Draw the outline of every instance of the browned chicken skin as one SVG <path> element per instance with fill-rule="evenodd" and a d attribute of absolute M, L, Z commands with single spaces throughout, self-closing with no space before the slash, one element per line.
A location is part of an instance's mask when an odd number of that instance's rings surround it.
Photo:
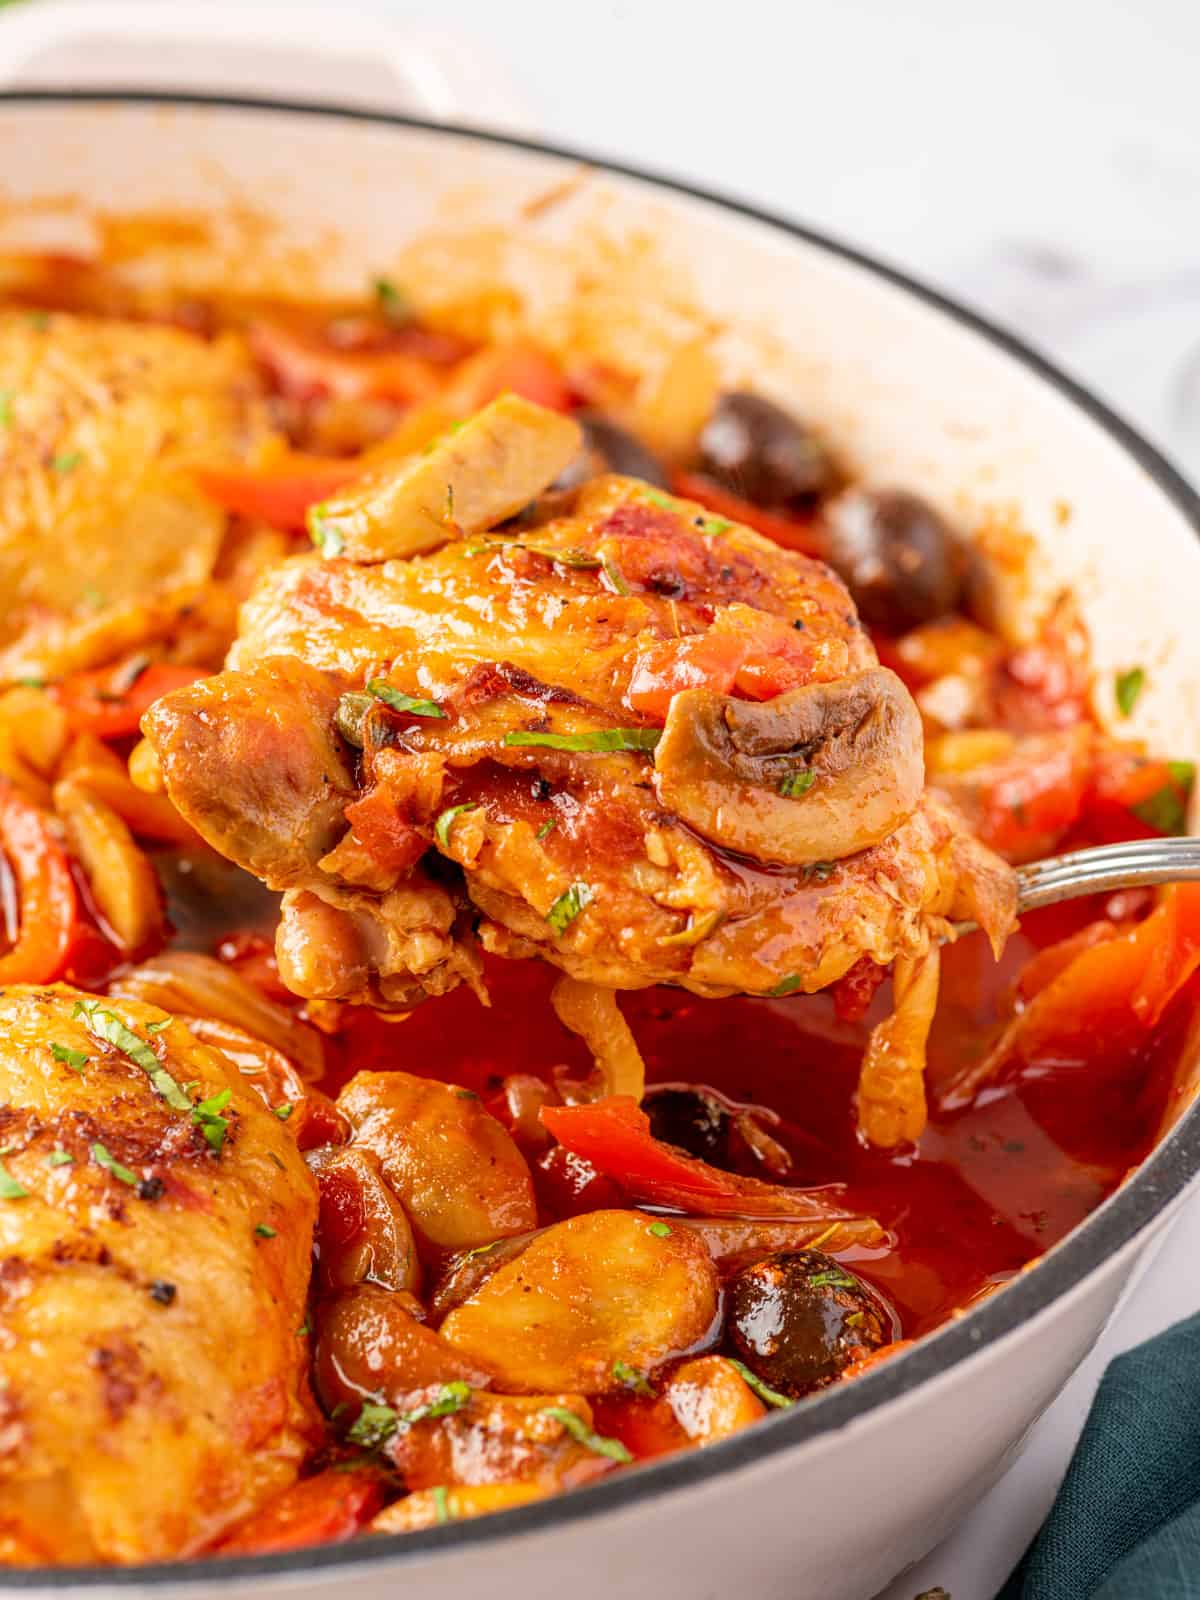
<path fill-rule="evenodd" d="M 0 1138 L 5 1148 L 0 1216 L 0 1483 L 0 1559 L 8 1563 L 131 1562 L 189 1554 L 296 1477 L 311 1429 L 304 1319 L 316 1201 L 314 1182 L 284 1125 L 266 1109 L 229 1061 L 154 1006 L 94 997 L 59 985 L 45 990 L 9 988 L 0 999 Z"/>
<path fill-rule="evenodd" d="M 970 841 L 951 810 L 923 794 L 919 719 L 906 689 L 876 659 L 842 583 L 823 565 L 629 479 L 597 478 L 545 520 L 498 536 L 451 538 L 435 553 L 373 565 L 301 557 L 274 570 L 247 604 L 229 672 L 165 698 L 145 720 L 173 801 L 213 844 L 287 893 L 279 942 L 283 977 L 301 994 L 405 1006 L 475 973 L 460 906 L 472 902 L 483 947 L 508 956 L 544 956 L 573 976 L 615 989 L 676 982 L 704 995 L 823 988 L 865 954 L 880 964 L 924 950 L 956 918 L 974 917 L 1001 935 L 1013 914 L 1009 871 Z M 665 734 L 646 690 L 662 654 L 696 645 L 749 660 L 730 694 L 677 664 Z M 464 890 L 417 864 L 428 849 L 462 868 Z"/>

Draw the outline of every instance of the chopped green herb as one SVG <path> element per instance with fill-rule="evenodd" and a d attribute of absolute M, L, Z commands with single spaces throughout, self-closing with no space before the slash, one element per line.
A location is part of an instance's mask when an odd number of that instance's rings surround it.
<path fill-rule="evenodd" d="M 90 1060 L 89 1056 L 84 1052 L 70 1048 L 58 1043 L 50 1043 L 50 1050 L 53 1058 L 81 1074 L 84 1067 Z"/>
<path fill-rule="evenodd" d="M 1132 813 L 1148 826 L 1163 834 L 1180 835 L 1186 831 L 1187 813 L 1195 775 L 1195 767 L 1191 762 L 1173 761 L 1166 764 L 1170 781 L 1145 799 L 1131 807 Z"/>
<path fill-rule="evenodd" d="M 363 725 L 372 704 L 372 696 L 365 693 L 347 692 L 339 698 L 334 715 L 334 725 L 346 742 L 359 749 L 363 747 L 365 740 Z"/>
<path fill-rule="evenodd" d="M 449 1505 L 447 1487 L 438 1485 L 431 1490 L 437 1524 L 443 1524 L 455 1519 L 455 1515 Z"/>
<path fill-rule="evenodd" d="M 340 556 L 346 547 L 342 531 L 328 521 L 324 504 L 310 507 L 307 518 L 308 531 L 311 541 L 324 557 L 330 559 Z"/>
<path fill-rule="evenodd" d="M 558 1421 L 575 1440 L 598 1455 L 619 1463 L 626 1464 L 632 1462 L 633 1458 L 629 1451 L 620 1441 L 597 1434 L 575 1411 L 563 1406 L 542 1407 L 540 1414 L 548 1416 Z"/>
<path fill-rule="evenodd" d="M 0 1199 L 13 1200 L 28 1197 L 29 1191 L 15 1178 L 11 1175 L 4 1160 L 0 1158 Z"/>
<path fill-rule="evenodd" d="M 75 1157 L 70 1153 L 64 1150 L 59 1149 L 50 1153 L 46 1159 L 48 1167 L 55 1168 L 75 1163 Z"/>
<path fill-rule="evenodd" d="M 6 388 L 0 390 L 0 427 L 6 428 L 11 425 L 13 418 L 13 409 L 12 404 L 15 397 L 15 391 Z"/>
<path fill-rule="evenodd" d="M 658 945 L 668 947 L 689 947 L 697 944 L 710 935 L 723 922 L 725 914 L 723 910 L 717 909 L 697 919 L 693 913 L 689 914 L 689 921 L 686 927 L 677 933 L 661 936 L 656 941 Z"/>
<path fill-rule="evenodd" d="M 611 1370 L 613 1377 L 625 1387 L 642 1396 L 650 1397 L 654 1396 L 654 1391 L 644 1374 L 629 1364 L 621 1360 L 613 1362 Z"/>
<path fill-rule="evenodd" d="M 91 1145 L 91 1156 L 99 1166 L 108 1171 L 121 1182 L 131 1187 L 137 1187 L 140 1180 L 130 1169 L 117 1161 L 102 1143 L 96 1142 Z"/>
<path fill-rule="evenodd" d="M 558 825 L 558 818 L 554 817 L 541 825 L 537 831 L 535 837 L 539 841 L 547 837 Z"/>
<path fill-rule="evenodd" d="M 422 717 L 444 719 L 447 713 L 432 700 L 416 699 L 394 688 L 385 678 L 374 678 L 367 681 L 366 687 L 369 694 L 394 710 Z"/>
<path fill-rule="evenodd" d="M 79 466 L 83 458 L 80 451 L 70 451 L 54 455 L 51 460 L 51 467 L 56 473 L 64 475 L 71 473 Z"/>
<path fill-rule="evenodd" d="M 643 498 L 650 503 L 668 510 L 679 511 L 678 502 L 667 494 L 651 489 L 644 489 Z"/>
<path fill-rule="evenodd" d="M 601 562 L 603 572 L 611 587 L 618 595 L 627 596 L 632 592 L 619 568 L 610 558 L 606 557 Z"/>
<path fill-rule="evenodd" d="M 479 802 L 465 802 L 445 809 L 438 817 L 434 829 L 436 839 L 444 850 L 449 849 L 449 836 L 450 830 L 456 817 L 463 813 L 472 811 L 479 808 Z"/>
<path fill-rule="evenodd" d="M 369 1449 L 375 1449 L 386 1443 L 396 1431 L 398 1423 L 397 1413 L 389 1406 L 364 1401 L 358 1417 L 345 1436 L 352 1442 Z"/>
<path fill-rule="evenodd" d="M 1121 715 L 1126 718 L 1131 715 L 1144 688 L 1146 676 L 1143 667 L 1137 666 L 1127 671 L 1118 673 L 1115 678 L 1115 699 Z"/>
<path fill-rule="evenodd" d="M 790 773 L 783 778 L 778 787 L 779 795 L 790 798 L 797 797 L 805 793 L 812 787 L 816 780 L 816 774 L 811 768 L 806 768 Z"/>
<path fill-rule="evenodd" d="M 468 1089 L 459 1088 L 454 1091 L 455 1097 L 462 1100 L 478 1100 L 479 1096 L 476 1092 Z"/>
<path fill-rule="evenodd" d="M 517 549 L 538 555 L 558 565 L 581 570 L 600 570 L 604 564 L 599 557 L 574 547 L 560 547 L 530 543 L 526 541 L 492 541 L 492 548 Z"/>
<path fill-rule="evenodd" d="M 505 734 L 504 745 L 511 747 L 545 747 L 563 750 L 597 752 L 624 751 L 652 752 L 662 737 L 661 730 L 649 728 L 607 728 L 572 734 L 560 734 L 518 730 Z"/>
<path fill-rule="evenodd" d="M 656 1221 L 649 1226 L 648 1232 L 657 1238 L 665 1238 L 670 1236 L 672 1231 L 671 1227 L 666 1223 L 662 1221 Z"/>
<path fill-rule="evenodd" d="M 432 1400 L 401 1414 L 397 1418 L 397 1427 L 408 1428 L 425 1419 L 434 1419 L 455 1414 L 468 1405 L 472 1397 L 472 1388 L 462 1380 L 452 1380 L 441 1385 L 436 1397 Z"/>
<path fill-rule="evenodd" d="M 112 1045 L 145 1071 L 157 1093 L 175 1110 L 192 1111 L 192 1106 L 184 1090 L 160 1062 L 148 1044 L 135 1033 L 112 1011 L 101 1008 L 98 1001 L 78 1001 L 71 1014 L 76 1019 L 83 1018 L 88 1029 L 94 1036 Z"/>
<path fill-rule="evenodd" d="M 285 1103 L 274 1108 L 274 1114 L 279 1120 L 284 1121 L 288 1120 L 291 1116 L 295 1108 L 293 1104 L 289 1103 Z"/>
<path fill-rule="evenodd" d="M 707 536 L 716 538 L 722 536 L 732 528 L 734 524 L 727 519 L 715 516 L 704 516 L 696 519 L 697 524 L 702 532 Z"/>
<path fill-rule="evenodd" d="M 594 898 L 595 890 L 588 883 L 577 882 L 556 899 L 546 914 L 545 919 L 555 934 L 561 936 Z"/>
<path fill-rule="evenodd" d="M 730 1361 L 749 1388 L 767 1405 L 776 1408 L 787 1408 L 794 1404 L 793 1400 L 770 1387 L 739 1360 L 729 1357 Z"/>
<path fill-rule="evenodd" d="M 206 1141 L 219 1154 L 222 1149 L 230 1121 L 221 1114 L 231 1099 L 231 1089 L 225 1088 L 213 1096 L 200 1102 L 190 1109 L 192 1120 L 199 1126 Z"/>
<path fill-rule="evenodd" d="M 44 330 L 49 326 L 50 320 L 50 316 L 48 312 L 39 310 L 29 313 L 27 320 L 30 326 L 39 331 Z"/>
<path fill-rule="evenodd" d="M 24 676 L 16 679 L 15 681 L 19 686 L 41 689 L 46 687 L 47 679 L 35 676 Z"/>
<path fill-rule="evenodd" d="M 297 1329 L 297 1337 L 307 1337 L 312 1333 L 313 1329 L 311 1315 L 308 1312 Z"/>
<path fill-rule="evenodd" d="M 827 1269 L 811 1274 L 807 1277 L 806 1282 L 809 1287 L 829 1287 L 853 1290 L 858 1287 L 857 1281 L 848 1273 L 838 1267 L 834 1266 Z"/>
<path fill-rule="evenodd" d="M 145 1025 L 145 1031 L 149 1034 L 154 1035 L 162 1032 L 171 1026 L 171 1018 L 165 1018 L 160 1020 L 150 1022 Z"/>
<path fill-rule="evenodd" d="M 277 1236 L 277 1230 L 267 1225 L 259 1223 L 255 1226 L 254 1230 L 255 1236 L 265 1239 L 270 1239 Z"/>
<path fill-rule="evenodd" d="M 773 997 L 785 996 L 794 992 L 801 987 L 803 979 L 799 974 L 791 973 L 784 977 L 780 982 L 767 992 L 768 996 Z"/>
<path fill-rule="evenodd" d="M 374 281 L 374 293 L 379 309 L 387 321 L 395 326 L 401 326 L 412 320 L 412 307 L 408 298 L 390 278 L 380 277 Z"/>

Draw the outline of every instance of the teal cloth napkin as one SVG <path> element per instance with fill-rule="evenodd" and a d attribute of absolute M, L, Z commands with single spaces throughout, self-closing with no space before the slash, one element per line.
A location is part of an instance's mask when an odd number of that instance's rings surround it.
<path fill-rule="evenodd" d="M 1104 1374 L 1074 1457 L 1047 1520 L 996 1600 L 1200 1600 L 1200 1318 L 1198 1314 L 1112 1361 Z"/>

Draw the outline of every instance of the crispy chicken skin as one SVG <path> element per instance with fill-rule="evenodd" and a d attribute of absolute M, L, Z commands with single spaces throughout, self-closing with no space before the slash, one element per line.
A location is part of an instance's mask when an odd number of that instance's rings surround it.
<path fill-rule="evenodd" d="M 229 1061 L 154 1006 L 90 997 L 57 985 L 50 989 L 8 988 L 0 998 L 0 1142 L 5 1148 L 0 1216 L 0 1560 L 12 1564 L 141 1561 L 193 1553 L 296 1476 L 310 1422 L 304 1323 L 316 1187 L 285 1126 L 265 1108 Z M 99 1038 L 75 1005 L 94 1001 L 101 1030 L 115 1017 L 141 1041 L 193 1105 L 230 1090 L 220 1152 L 188 1112 L 174 1109 L 127 1050 Z"/>
<path fill-rule="evenodd" d="M 428 849 L 460 866 L 484 947 L 509 956 L 544 956 L 573 976 L 618 989 L 670 981 L 704 995 L 822 988 L 866 954 L 881 964 L 923 951 L 956 918 L 974 917 L 1000 937 L 1013 917 L 1009 869 L 972 842 L 949 807 L 924 794 L 919 718 L 901 682 L 880 667 L 842 583 L 822 564 L 628 478 L 595 479 L 546 519 L 493 536 L 450 538 L 437 552 L 373 565 L 300 557 L 272 571 L 246 605 L 228 672 L 162 699 L 144 721 L 174 803 L 216 847 L 288 892 L 279 942 L 284 978 L 309 997 L 411 1000 L 469 974 L 451 888 L 417 864 Z M 254 788 L 252 815 L 274 834 L 267 874 L 255 823 L 212 823 L 242 785 Z M 361 693 L 367 682 L 424 702 L 424 715 Z M 403 937 L 392 906 L 405 889 Z M 315 840 L 306 823 L 317 806 L 323 823 Z M 339 808 L 349 828 L 331 849 Z M 321 751 L 304 778 L 301 752 Z M 604 732 L 617 749 L 588 745 Z M 355 801 L 342 807 L 352 769 Z"/>
<path fill-rule="evenodd" d="M 7 398 L 5 426 L 0 427 L 0 591 L 6 602 L 0 617 L 0 679 L 52 666 L 56 672 L 72 667 L 72 637 L 166 595 L 202 584 L 212 572 L 225 527 L 225 513 L 201 493 L 187 470 L 194 464 L 240 456 L 266 432 L 254 374 L 242 342 L 231 335 L 208 343 L 178 329 L 67 315 L 0 311 L 0 379 Z"/>

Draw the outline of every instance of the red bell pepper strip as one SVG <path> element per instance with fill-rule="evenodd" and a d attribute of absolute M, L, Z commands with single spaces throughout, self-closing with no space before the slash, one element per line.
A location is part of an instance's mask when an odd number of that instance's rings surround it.
<path fill-rule="evenodd" d="M 603 1173 L 612 1176 L 629 1196 L 640 1202 L 670 1206 L 685 1212 L 711 1216 L 732 1215 L 788 1216 L 834 1221 L 852 1215 L 836 1203 L 837 1185 L 818 1190 L 791 1189 L 725 1172 L 651 1136 L 649 1119 L 631 1096 L 612 1096 L 583 1106 L 543 1106 L 540 1120 L 561 1144 Z"/>
<path fill-rule="evenodd" d="M 454 409 L 467 416 L 504 393 L 511 392 L 531 402 L 564 413 L 572 409 L 573 395 L 561 368 L 548 354 L 526 340 L 487 347 L 461 365 L 451 381 L 447 394 Z"/>
<path fill-rule="evenodd" d="M 1132 1048 L 1157 1024 L 1167 1006 L 1200 965 L 1200 883 L 1167 888 L 1156 910 L 1131 929 L 1086 946 L 1031 998 L 986 1058 L 943 1085 L 940 1096 L 944 1108 L 953 1109 L 969 1102 L 986 1082 L 1008 1077 L 1045 1061 L 1059 1066 L 1117 1058 Z"/>
<path fill-rule="evenodd" d="M 11 785 L 0 781 L 0 845 L 15 877 L 19 898 L 19 929 L 15 943 L 0 959 L 0 985 L 12 983 L 42 984 L 59 978 L 76 943 L 81 921 L 78 897 L 66 853 L 51 831 L 48 816 Z"/>
<path fill-rule="evenodd" d="M 264 467 L 198 468 L 194 475 L 203 493 L 227 510 L 246 517 L 255 518 L 287 532 L 304 532 L 308 510 L 368 470 L 361 461 L 291 451 Z"/>
<path fill-rule="evenodd" d="M 328 1469 L 291 1486 L 236 1527 L 213 1548 L 213 1554 L 262 1554 L 344 1541 L 354 1537 L 382 1506 L 385 1494 L 381 1474 L 369 1468 L 350 1471 Z"/>
<path fill-rule="evenodd" d="M 676 494 L 695 501 L 717 514 L 756 530 L 782 547 L 818 557 L 824 554 L 824 544 L 813 518 L 763 509 L 698 474 L 679 470 L 672 475 L 672 489 Z"/>
<path fill-rule="evenodd" d="M 208 675 L 205 668 L 168 663 L 151 663 L 131 677 L 135 662 L 127 661 L 117 665 L 71 675 L 53 688 L 55 697 L 66 712 L 72 731 L 89 733 L 106 740 L 130 736 L 137 733 L 141 718 L 150 705 L 167 693 Z"/>

